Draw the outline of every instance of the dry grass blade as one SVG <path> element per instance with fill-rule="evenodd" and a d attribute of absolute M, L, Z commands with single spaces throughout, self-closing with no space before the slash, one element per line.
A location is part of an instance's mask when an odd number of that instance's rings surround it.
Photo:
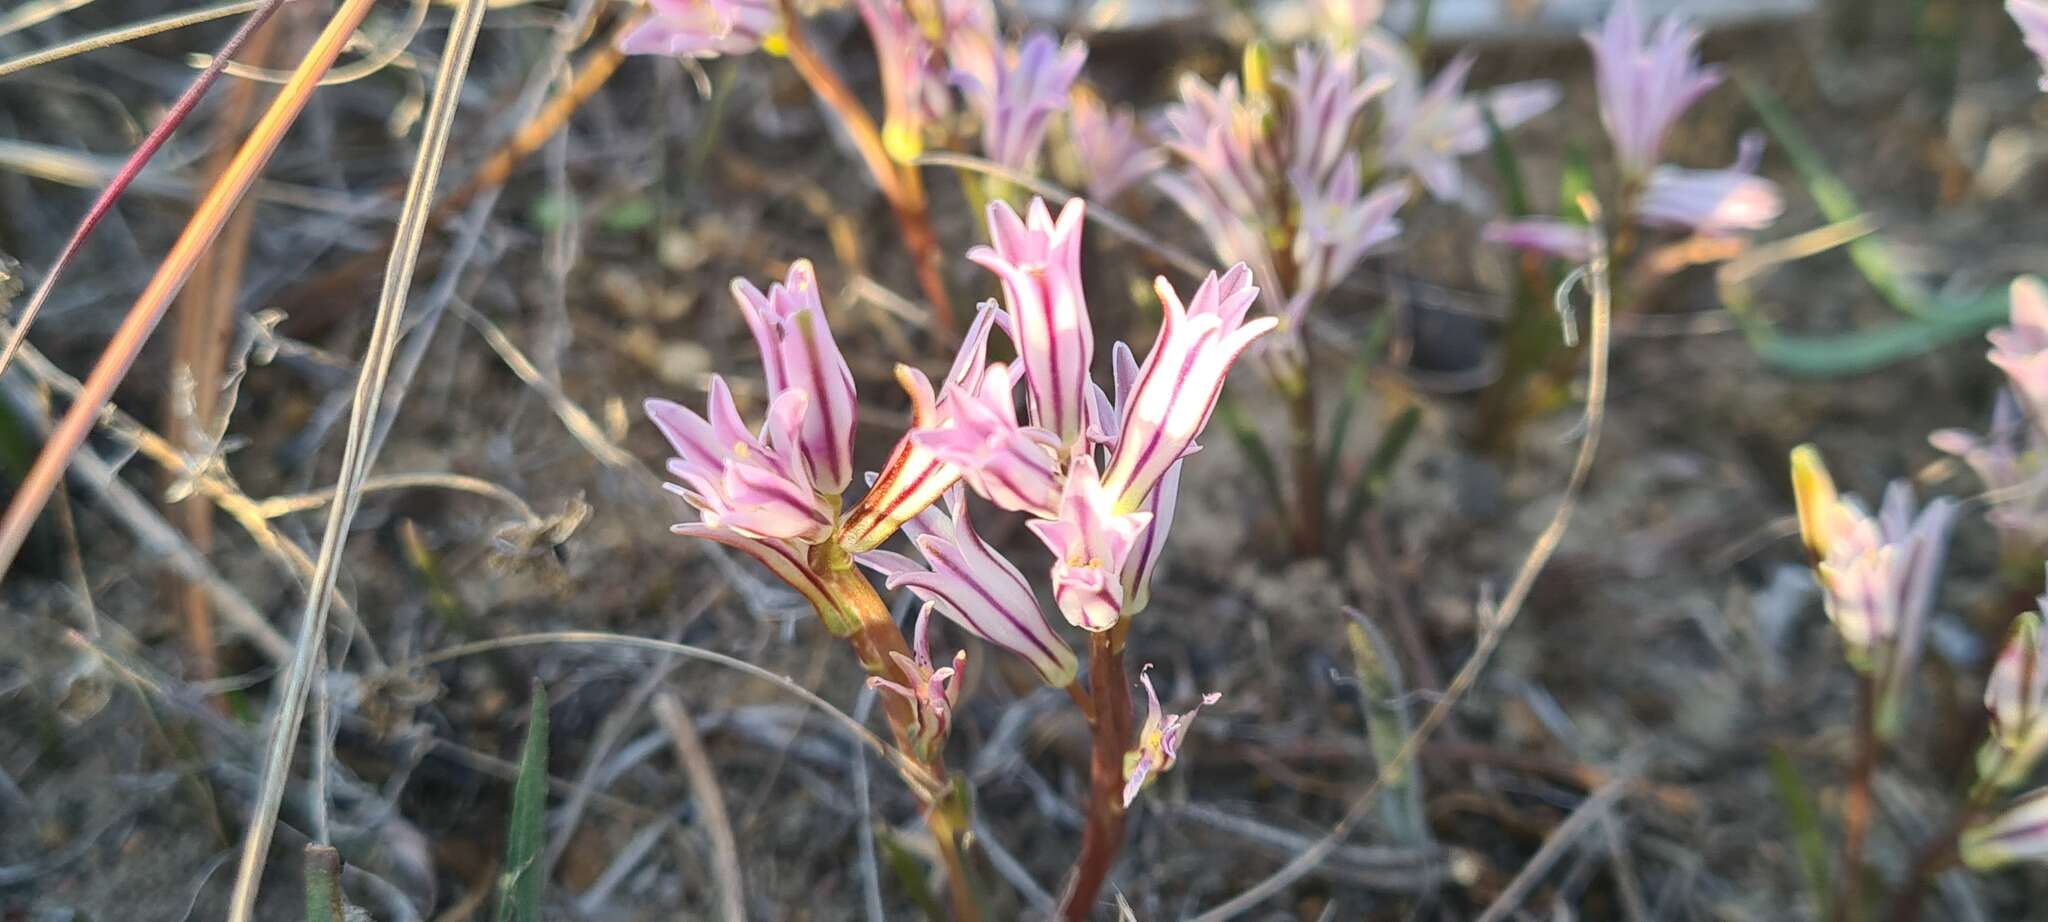
<path fill-rule="evenodd" d="M 319 658 L 331 596 L 338 574 L 340 552 L 370 463 L 370 434 L 401 329 L 402 314 L 463 82 L 484 15 L 485 0 L 466 0 L 456 14 L 445 44 L 396 236 L 397 241 L 380 295 L 365 359 L 357 382 L 347 438 L 337 480 L 337 499 L 330 507 L 312 581 L 295 640 L 295 650 L 273 712 L 262 782 L 242 851 L 228 916 L 229 922 L 246 922 L 250 919 L 303 715 L 308 682 Z"/>
<path fill-rule="evenodd" d="M 1400 775 L 1476 681 L 1526 601 L 1534 583 L 1563 538 L 1598 449 L 1607 399 L 1612 306 L 1608 280 L 1608 256 L 1603 239 L 1587 267 L 1569 279 L 1559 293 L 1560 304 L 1566 303 L 1573 281 L 1583 278 L 1591 290 L 1591 304 L 1588 383 L 1581 444 L 1558 506 L 1536 539 L 1492 617 L 1484 620 L 1477 647 L 1395 756 L 1379 770 L 1372 783 L 1355 798 L 1331 830 L 1273 874 L 1227 902 L 1195 917 L 1193 922 L 1224 922 L 1252 909 L 1311 871 L 1340 846 L 1351 830 L 1373 812 L 1380 789 Z M 1597 204 L 1588 197 L 1580 202 L 1593 224 L 1599 226 Z"/>
<path fill-rule="evenodd" d="M 90 4 L 94 0 L 33 0 L 18 6 L 12 11 L 0 17 L 0 36 L 5 36 L 33 26 L 67 12 Z"/>
<path fill-rule="evenodd" d="M 1519 912 L 1522 904 L 1547 872 L 1597 822 L 1605 820 L 1629 787 L 1636 773 L 1635 766 L 1629 765 L 1615 772 L 1611 780 L 1578 806 L 1566 820 L 1552 831 L 1543 844 L 1481 915 L 1476 922 L 1503 922 Z"/>
<path fill-rule="evenodd" d="M 0 78 L 80 54 L 84 54 L 147 37 L 276 5 L 272 0 L 237 0 L 231 2 L 193 10 L 182 11 L 91 34 L 9 59 L 0 62 Z M 224 49 L 214 57 L 218 60 L 232 57 L 232 51 Z"/>
<path fill-rule="evenodd" d="M 239 5 L 254 8 L 254 12 L 230 37 L 216 56 L 216 64 L 201 72 L 177 99 L 122 166 L 83 217 L 24 307 L 13 331 L 0 355 L 0 372 L 4 372 L 21 347 L 31 326 L 62 272 L 122 194 L 135 180 L 175 130 L 189 115 L 219 77 L 225 64 L 263 24 L 282 6 L 283 0 L 259 0 L 259 2 Z M 0 65 L 0 78 L 10 72 L 5 65 Z M 0 562 L 0 574 L 4 574 L 5 564 Z"/>
<path fill-rule="evenodd" d="M 663 691 L 655 697 L 651 708 L 671 738 L 678 760 L 683 768 L 712 848 L 714 873 L 720 898 L 721 915 L 728 922 L 743 922 L 746 918 L 743 883 L 736 840 L 713 763 L 678 696 L 673 691 Z"/>
<path fill-rule="evenodd" d="M 204 251 L 211 244 L 307 102 L 319 76 L 331 66 L 347 39 L 375 3 L 371 0 L 345 0 L 302 61 L 294 79 L 278 95 L 218 181 L 199 204 L 191 219 L 112 337 L 86 381 L 82 391 L 44 445 L 0 520 L 0 579 L 4 577 L 66 467 L 92 427 L 95 418 L 134 361 Z"/>

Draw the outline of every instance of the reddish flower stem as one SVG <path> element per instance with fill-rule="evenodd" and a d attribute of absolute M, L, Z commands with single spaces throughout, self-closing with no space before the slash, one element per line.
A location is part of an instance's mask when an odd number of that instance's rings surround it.
<path fill-rule="evenodd" d="M 1070 922 L 1086 922 L 1124 840 L 1125 812 L 1122 797 L 1125 753 L 1130 749 L 1133 717 L 1129 682 L 1124 665 L 1124 647 L 1129 622 L 1120 622 L 1108 631 L 1091 634 L 1089 681 L 1093 709 L 1089 716 L 1093 732 L 1090 796 L 1082 842 L 1066 892 L 1061 899 L 1059 917 Z"/>
<path fill-rule="evenodd" d="M 1860 676 L 1858 682 L 1858 709 L 1856 725 L 1856 751 L 1842 810 L 1842 837 L 1837 899 L 1833 914 L 1837 922 L 1863 922 L 1865 916 L 1863 877 L 1864 848 L 1871 822 L 1873 781 L 1879 756 L 1879 745 L 1875 722 L 1877 686 L 1868 676 Z"/>

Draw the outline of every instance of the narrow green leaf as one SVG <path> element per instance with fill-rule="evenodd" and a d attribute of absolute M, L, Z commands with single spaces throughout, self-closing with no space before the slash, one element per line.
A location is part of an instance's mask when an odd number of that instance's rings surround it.
<path fill-rule="evenodd" d="M 893 829 L 884 823 L 876 823 L 876 841 L 882 848 L 886 862 L 904 892 L 908 893 L 923 915 L 931 922 L 947 922 L 947 916 L 933 893 L 933 886 L 923 860 L 900 840 Z"/>
<path fill-rule="evenodd" d="M 1360 685 L 1360 696 L 1369 742 L 1378 772 L 1395 763 L 1412 727 L 1405 705 L 1407 690 L 1398 664 L 1378 630 L 1359 610 L 1347 608 L 1346 634 Z M 1389 779 L 1380 795 L 1381 820 L 1387 835 L 1396 843 L 1409 846 L 1426 846 L 1432 841 L 1424 809 L 1419 774 L 1403 766 Z"/>
<path fill-rule="evenodd" d="M 1768 767 L 1785 821 L 1792 835 L 1792 842 L 1813 907 L 1813 918 L 1827 918 L 1830 883 L 1828 850 L 1817 809 L 1796 765 L 1781 747 L 1771 746 L 1767 753 Z"/>
<path fill-rule="evenodd" d="M 543 880 L 538 860 L 544 845 L 544 828 L 548 773 L 548 714 L 545 688 L 536 678 L 532 684 L 529 720 L 514 788 L 496 919 L 500 922 L 541 922 Z"/>
<path fill-rule="evenodd" d="M 1828 164 L 1824 156 L 1806 137 L 1787 108 L 1768 87 L 1738 74 L 1737 82 L 1766 128 L 1805 180 L 1811 196 L 1828 222 L 1844 222 L 1865 213 L 1853 193 Z M 1898 272 L 1889 245 L 1879 236 L 1871 233 L 1846 244 L 1851 261 L 1870 284 L 1893 308 L 1912 316 L 1931 319 L 1943 313 L 1942 306 Z"/>
<path fill-rule="evenodd" d="M 303 854 L 303 871 L 305 895 L 305 922 L 346 922 L 345 904 L 340 881 L 342 863 L 339 854 L 333 847 L 317 844 L 307 844 Z"/>
<path fill-rule="evenodd" d="M 1810 377 L 1837 377 L 1868 372 L 1951 344 L 1979 334 L 2005 321 L 2010 310 L 2007 294 L 1998 290 L 1969 301 L 1943 302 L 1927 317 L 1893 322 L 1876 328 L 1835 335 L 1785 335 L 1762 325 L 1746 325 L 1752 347 L 1766 363 L 1787 374 Z"/>
<path fill-rule="evenodd" d="M 1337 470 L 1359 403 L 1363 401 L 1374 359 L 1380 355 L 1392 333 L 1394 311 L 1390 306 L 1375 317 L 1355 352 L 1355 358 L 1348 370 L 1344 391 L 1331 421 L 1331 431 L 1321 469 L 1333 473 Z"/>
<path fill-rule="evenodd" d="M 1528 216 L 1533 209 L 1519 161 L 1489 106 L 1481 105 L 1480 109 L 1488 135 L 1490 158 L 1502 181 L 1503 191 L 1503 207 L 1507 217 L 1518 218 Z"/>

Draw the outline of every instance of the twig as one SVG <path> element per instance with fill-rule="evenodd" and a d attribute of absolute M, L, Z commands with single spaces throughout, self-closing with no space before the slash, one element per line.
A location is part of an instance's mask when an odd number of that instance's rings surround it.
<path fill-rule="evenodd" d="M 652 704 L 653 711 L 671 737 L 678 760 L 684 771 L 713 852 L 713 876 L 717 880 L 723 917 L 729 922 L 745 922 L 744 882 L 740 870 L 738 849 L 715 768 L 679 698 L 673 691 L 664 690 L 656 695 Z"/>
<path fill-rule="evenodd" d="M 198 9 L 181 11 L 86 35 L 79 38 L 59 43 L 0 62 L 0 78 L 80 54 L 84 54 L 147 37 L 277 5 L 273 0 L 236 0 L 231 2 Z M 230 57 L 233 52 L 224 48 L 217 58 Z"/>
<path fill-rule="evenodd" d="M 394 254 L 380 295 L 366 357 L 357 384 L 348 437 L 337 478 L 338 500 L 330 506 L 321 546 L 280 699 L 274 708 L 262 782 L 244 842 L 228 913 L 229 922 L 249 922 L 297 738 L 309 678 L 324 638 L 330 596 L 338 576 L 340 551 L 360 498 L 357 492 L 369 468 L 368 439 L 400 329 L 400 323 L 425 225 L 425 219 L 456 111 L 459 93 L 484 16 L 485 0 L 465 0 L 450 27 L 401 217 Z M 295 86 L 318 74 L 304 67 L 293 81 Z M 280 98 L 292 97 L 289 86 Z"/>
<path fill-rule="evenodd" d="M 1392 763 L 1385 765 L 1326 835 L 1302 851 L 1280 869 L 1233 899 L 1196 917 L 1194 922 L 1224 922 L 1254 907 L 1312 870 L 1340 845 L 1354 827 L 1372 813 L 1379 789 L 1404 771 L 1422 746 L 1476 681 L 1503 637 L 1520 613 L 1537 578 L 1562 539 L 1597 452 L 1607 397 L 1612 304 L 1608 284 L 1608 261 L 1603 240 L 1583 274 L 1591 290 L 1590 368 L 1583 424 L 1584 435 L 1562 497 L 1548 524 L 1538 535 L 1492 619 L 1484 625 L 1477 646 L 1443 694 L 1421 720 Z M 1581 206 L 1597 213 L 1597 204 L 1584 199 Z M 1570 294 L 1569 280 L 1559 295 Z"/>

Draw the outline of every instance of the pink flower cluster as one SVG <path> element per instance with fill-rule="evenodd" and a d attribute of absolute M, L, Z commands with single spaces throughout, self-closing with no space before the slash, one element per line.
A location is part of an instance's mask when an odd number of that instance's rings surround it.
<path fill-rule="evenodd" d="M 1929 439 L 1933 446 L 1962 460 L 1983 482 L 1988 503 L 1986 518 L 1998 532 L 2009 565 L 2031 568 L 2048 550 L 2048 454 L 2042 450 L 2048 438 L 2048 286 L 2031 276 L 2018 278 L 2010 285 L 2010 325 L 1990 331 L 1988 360 L 2006 374 L 2007 386 L 1995 403 L 1989 431 L 1981 435 L 1958 429 L 1937 430 Z"/>

